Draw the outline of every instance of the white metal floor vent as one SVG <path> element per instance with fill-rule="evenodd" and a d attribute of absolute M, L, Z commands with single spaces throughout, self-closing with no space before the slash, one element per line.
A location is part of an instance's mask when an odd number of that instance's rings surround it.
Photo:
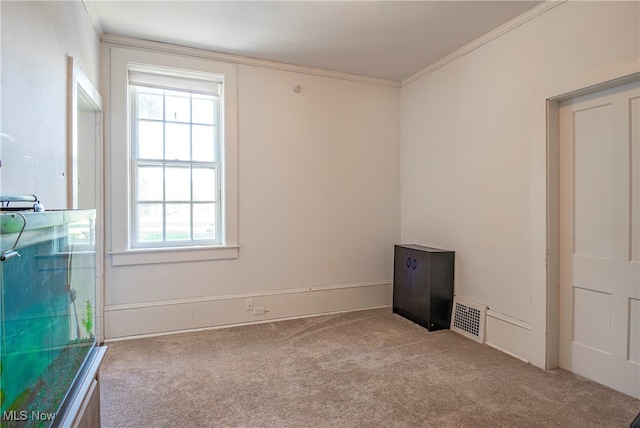
<path fill-rule="evenodd" d="M 487 307 L 483 305 L 455 296 L 454 299 L 451 323 L 450 329 L 481 343 L 484 343 L 484 331 L 485 319 Z"/>

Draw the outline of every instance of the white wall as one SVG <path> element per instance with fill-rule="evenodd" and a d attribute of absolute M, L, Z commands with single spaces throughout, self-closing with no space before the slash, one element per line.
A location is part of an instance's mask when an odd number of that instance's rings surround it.
<path fill-rule="evenodd" d="M 567 2 L 553 9 L 446 65 L 403 87 L 401 101 L 401 240 L 456 250 L 456 294 L 487 305 L 495 314 L 507 316 L 489 319 L 486 331 L 488 342 L 539 366 L 545 366 L 546 302 L 545 254 L 546 248 L 546 99 L 618 76 L 620 70 L 640 71 L 640 65 L 637 61 L 640 41 L 639 2 Z"/>
<path fill-rule="evenodd" d="M 99 41 L 82 3 L 78 2 L 0 2 L 2 57 L 2 93 L 0 151 L 3 166 L 0 170 L 0 192 L 15 194 L 36 194 L 47 208 L 66 208 L 67 89 L 68 56 L 73 56 L 81 66 L 89 78 L 97 85 L 99 77 Z"/>
<path fill-rule="evenodd" d="M 393 87 L 240 64 L 238 68 L 239 232 L 240 255 L 237 259 L 128 266 L 112 266 L 110 259 L 106 260 L 105 338 L 155 333 L 390 305 L 393 258 L 393 246 L 400 236 L 399 199 L 399 124 L 400 90 Z M 255 316 L 245 310 L 245 298 L 252 298 L 255 306 L 266 306 L 267 314 Z M 122 165 L 111 164 L 110 174 L 122 174 Z M 293 87 L 302 85 L 302 93 L 294 93 Z M 106 144 L 118 144 L 107 138 Z"/>

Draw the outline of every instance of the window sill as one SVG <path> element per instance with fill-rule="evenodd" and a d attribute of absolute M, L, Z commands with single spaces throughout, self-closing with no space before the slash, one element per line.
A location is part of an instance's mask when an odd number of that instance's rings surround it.
<path fill-rule="evenodd" d="M 168 248 L 156 248 L 132 249 L 124 251 L 114 251 L 110 252 L 113 266 L 120 266 L 150 264 L 201 261 L 232 259 L 238 258 L 239 246 L 229 245 L 227 246 L 206 247 Z"/>

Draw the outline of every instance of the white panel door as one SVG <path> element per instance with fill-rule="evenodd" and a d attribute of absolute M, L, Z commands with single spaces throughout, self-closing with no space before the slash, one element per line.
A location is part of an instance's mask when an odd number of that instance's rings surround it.
<path fill-rule="evenodd" d="M 560 106 L 560 367 L 640 399 L 640 111 L 640 84 L 637 82 L 564 101 Z"/>

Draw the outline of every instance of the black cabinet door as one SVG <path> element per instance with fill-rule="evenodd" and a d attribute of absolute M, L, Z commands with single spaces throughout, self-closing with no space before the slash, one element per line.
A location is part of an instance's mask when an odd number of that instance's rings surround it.
<path fill-rule="evenodd" d="M 408 312 L 411 305 L 411 268 L 413 259 L 411 254 L 411 250 L 407 248 L 396 246 L 394 257 L 394 271 L 393 304 L 394 312 L 397 308 Z"/>
<path fill-rule="evenodd" d="M 430 278 L 431 264 L 431 254 L 423 251 L 412 250 L 412 274 L 411 281 L 412 279 L 411 295 L 412 301 L 409 306 L 409 310 L 411 314 L 418 318 L 417 322 L 422 325 L 428 325 L 430 319 L 431 293 L 431 282 Z"/>

